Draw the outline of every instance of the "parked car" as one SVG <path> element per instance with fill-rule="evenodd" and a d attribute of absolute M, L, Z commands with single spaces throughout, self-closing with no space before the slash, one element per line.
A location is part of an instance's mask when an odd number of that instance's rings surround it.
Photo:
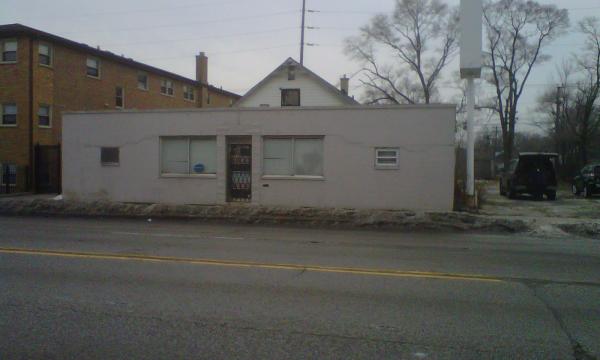
<path fill-rule="evenodd" d="M 558 154 L 552 153 L 538 153 L 529 152 L 525 153 L 520 153 L 518 158 L 511 161 L 510 166 L 501 173 L 500 180 L 500 194 L 507 196 L 512 199 L 517 197 L 520 194 L 529 194 L 534 196 L 535 198 L 540 199 L 545 195 L 550 200 L 555 200 L 556 196 L 557 182 L 554 161 L 558 158 Z"/>
<path fill-rule="evenodd" d="M 578 174 L 574 177 L 572 185 L 572 191 L 574 195 L 579 195 L 581 194 L 585 197 L 591 197 L 595 193 L 600 193 L 600 163 L 588 165 L 582 168 Z"/>

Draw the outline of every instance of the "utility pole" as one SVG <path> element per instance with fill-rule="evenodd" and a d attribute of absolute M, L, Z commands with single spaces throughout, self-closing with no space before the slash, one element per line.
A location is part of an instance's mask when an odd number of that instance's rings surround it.
<path fill-rule="evenodd" d="M 556 134 L 558 134 L 560 118 L 560 92 L 562 88 L 562 86 L 557 86 L 556 91 L 556 104 L 555 123 L 555 130 Z"/>
<path fill-rule="evenodd" d="M 562 87 L 563 86 L 557 86 L 556 91 L 556 104 L 555 123 L 555 134 L 558 138 L 559 129 L 560 125 L 560 94 Z"/>
<path fill-rule="evenodd" d="M 561 131 L 560 116 L 560 98 L 562 86 L 557 86 L 556 91 L 556 100 L 555 123 L 555 141 L 556 151 L 559 155 L 559 159 L 556 164 L 558 168 L 558 173 L 562 175 L 562 168 L 560 168 L 561 163 L 562 149 Z"/>
<path fill-rule="evenodd" d="M 301 35 L 300 54 L 300 64 L 303 65 L 304 51 L 304 41 L 305 21 L 305 13 L 306 9 L 305 6 L 306 0 L 303 0 L 302 7 L 302 11 L 301 30 Z"/>
<path fill-rule="evenodd" d="M 496 155 L 498 139 L 498 126 L 495 126 L 494 133 L 492 153 L 492 158 L 491 164 L 492 162 L 491 173 L 493 178 L 497 177 L 496 176 Z"/>

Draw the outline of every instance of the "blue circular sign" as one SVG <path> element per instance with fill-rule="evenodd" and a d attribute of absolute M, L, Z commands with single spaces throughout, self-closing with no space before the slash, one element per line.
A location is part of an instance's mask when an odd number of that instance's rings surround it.
<path fill-rule="evenodd" d="M 204 165 L 202 163 L 198 163 L 193 166 L 193 169 L 195 173 L 203 173 L 205 169 Z"/>

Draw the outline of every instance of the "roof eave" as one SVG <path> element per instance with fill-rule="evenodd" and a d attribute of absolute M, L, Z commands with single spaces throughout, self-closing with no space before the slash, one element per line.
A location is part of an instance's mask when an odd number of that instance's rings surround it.
<path fill-rule="evenodd" d="M 140 69 L 140 70 L 175 79 L 198 87 L 202 84 L 196 80 L 192 79 L 149 65 L 116 54 L 109 51 L 99 49 L 94 47 L 39 30 L 20 24 L 17 23 L 13 24 L 0 25 L 0 35 L 19 36 L 23 35 L 61 44 L 66 47 L 77 49 L 101 58 L 106 58 L 122 64 Z M 210 89 L 228 96 L 240 98 L 241 96 L 237 94 L 218 88 L 212 85 L 208 85 Z"/>

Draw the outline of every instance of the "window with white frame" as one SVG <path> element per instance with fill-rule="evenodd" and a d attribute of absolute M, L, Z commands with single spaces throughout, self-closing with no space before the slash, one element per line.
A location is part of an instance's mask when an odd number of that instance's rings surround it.
<path fill-rule="evenodd" d="M 99 78 L 100 76 L 100 63 L 99 59 L 88 57 L 86 61 L 86 74 L 91 77 Z"/>
<path fill-rule="evenodd" d="M 397 169 L 399 164 L 399 148 L 375 148 L 375 167 L 378 169 Z"/>
<path fill-rule="evenodd" d="M 17 124 L 17 105 L 14 103 L 6 103 L 1 105 L 1 114 L 2 116 L 1 121 L 1 125 L 6 126 L 16 126 Z"/>
<path fill-rule="evenodd" d="M 160 91 L 161 93 L 166 95 L 173 96 L 174 94 L 173 86 L 173 82 L 170 80 L 162 80 L 161 82 L 161 86 Z"/>
<path fill-rule="evenodd" d="M 141 73 L 138 73 L 137 78 L 138 89 L 144 90 L 148 90 L 149 89 L 148 82 L 148 74 L 139 72 Z"/>
<path fill-rule="evenodd" d="M 216 137 L 160 137 L 161 154 L 161 175 L 187 175 L 210 174 L 216 174 Z"/>
<path fill-rule="evenodd" d="M 50 45 L 41 43 L 38 46 L 38 52 L 39 64 L 47 66 L 51 66 L 52 64 L 52 49 Z"/>
<path fill-rule="evenodd" d="M 17 55 L 18 43 L 16 39 L 8 39 L 0 41 L 0 48 L 2 51 L 1 58 L 1 62 L 17 62 Z"/>
<path fill-rule="evenodd" d="M 119 86 L 115 88 L 115 107 L 118 108 L 124 108 L 124 88 Z"/>
<path fill-rule="evenodd" d="M 10 186 L 16 186 L 17 180 L 17 166 L 14 164 L 0 164 L 0 185 L 5 186 L 8 184 Z"/>
<path fill-rule="evenodd" d="M 43 127 L 51 127 L 51 106 L 42 104 L 40 104 L 38 108 L 38 126 Z"/>
<path fill-rule="evenodd" d="M 263 175 L 296 176 L 323 176 L 323 137 L 265 137 L 263 140 Z"/>
<path fill-rule="evenodd" d="M 185 100 L 194 101 L 195 98 L 194 89 L 193 87 L 188 85 L 184 85 L 183 88 L 183 96 Z"/>

